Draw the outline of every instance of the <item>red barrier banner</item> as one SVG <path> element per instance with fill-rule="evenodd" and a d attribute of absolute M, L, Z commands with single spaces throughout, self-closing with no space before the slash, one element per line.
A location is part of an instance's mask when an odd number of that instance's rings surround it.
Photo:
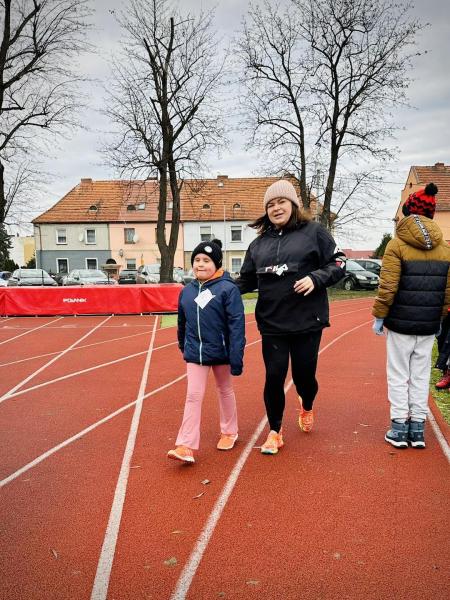
<path fill-rule="evenodd" d="M 155 312 L 177 312 L 178 296 L 183 286 L 179 284 L 153 284 L 148 286 L 134 285 L 106 286 L 82 286 L 50 288 L 38 287 L 32 288 L 8 287 L 0 289 L 0 315 L 11 316 L 73 315 L 94 314 L 137 314 Z"/>

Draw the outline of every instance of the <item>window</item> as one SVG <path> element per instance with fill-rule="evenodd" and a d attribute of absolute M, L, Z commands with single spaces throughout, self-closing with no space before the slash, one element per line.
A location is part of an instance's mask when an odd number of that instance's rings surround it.
<path fill-rule="evenodd" d="M 98 268 L 97 265 L 97 258 L 86 258 L 86 268 L 90 270 L 92 269 L 96 270 Z"/>
<path fill-rule="evenodd" d="M 136 206 L 132 204 L 129 204 L 127 207 L 127 211 L 134 211 L 136 210 Z"/>
<path fill-rule="evenodd" d="M 236 204 L 233 204 L 233 209 L 240 209 L 241 207 L 242 206 L 238 203 L 234 203 Z"/>
<path fill-rule="evenodd" d="M 136 210 L 144 210 L 146 206 L 146 203 L 144 202 L 140 203 L 138 203 L 136 208 L 138 209 Z"/>
<path fill-rule="evenodd" d="M 59 244 L 67 244 L 67 240 L 66 229 L 57 229 L 56 232 L 56 243 Z"/>
<path fill-rule="evenodd" d="M 56 263 L 57 273 L 62 273 L 67 274 L 69 271 L 69 266 L 68 259 L 66 258 L 57 258 Z"/>
<path fill-rule="evenodd" d="M 231 226 L 231 241 L 235 242 L 240 241 L 238 242 L 242 241 L 242 226 Z"/>
<path fill-rule="evenodd" d="M 135 228 L 124 228 L 124 242 L 127 244 L 132 244 L 136 242 L 134 242 L 135 232 Z"/>
<path fill-rule="evenodd" d="M 135 270 L 136 268 L 136 259 L 126 259 L 126 269 L 131 270 Z"/>
<path fill-rule="evenodd" d="M 97 205 L 92 205 L 89 207 L 89 211 L 92 212 L 97 212 L 98 210 L 98 209 Z"/>
<path fill-rule="evenodd" d="M 202 210 L 210 210 L 211 208 L 211 206 L 207 203 L 206 203 L 202 206 Z"/>
<path fill-rule="evenodd" d="M 94 229 L 86 229 L 85 232 L 85 243 L 88 244 L 96 244 L 96 230 Z"/>
<path fill-rule="evenodd" d="M 212 237 L 211 230 L 211 226 L 200 226 L 200 238 L 202 242 L 205 241 L 209 241 Z"/>
<path fill-rule="evenodd" d="M 242 259 L 239 257 L 232 257 L 231 262 L 231 271 L 234 273 L 239 273 L 242 265 Z"/>

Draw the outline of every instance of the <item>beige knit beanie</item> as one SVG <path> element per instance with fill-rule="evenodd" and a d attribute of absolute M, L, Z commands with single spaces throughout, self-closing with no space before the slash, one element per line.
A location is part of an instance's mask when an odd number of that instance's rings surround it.
<path fill-rule="evenodd" d="M 300 203 L 294 187 L 288 180 L 282 179 L 275 182 L 269 186 L 265 193 L 263 203 L 264 210 L 267 210 L 267 205 L 269 201 L 275 198 L 285 198 L 289 200 L 296 206 L 300 209 Z"/>

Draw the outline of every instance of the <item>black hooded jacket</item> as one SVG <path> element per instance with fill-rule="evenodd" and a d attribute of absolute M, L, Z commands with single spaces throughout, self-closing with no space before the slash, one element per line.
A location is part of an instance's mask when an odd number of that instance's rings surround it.
<path fill-rule="evenodd" d="M 262 334 L 292 334 L 319 330 L 329 325 L 329 311 L 326 287 L 338 282 L 345 274 L 345 256 L 337 247 L 332 237 L 326 229 L 316 222 L 307 222 L 298 225 L 294 230 L 282 230 L 270 229 L 256 238 L 249 246 L 238 278 L 236 282 L 241 292 L 245 293 L 258 288 L 259 293 L 255 313 L 259 329 Z M 314 283 L 314 290 L 306 296 L 295 292 L 293 287 L 296 281 L 306 276 L 310 276 Z"/>

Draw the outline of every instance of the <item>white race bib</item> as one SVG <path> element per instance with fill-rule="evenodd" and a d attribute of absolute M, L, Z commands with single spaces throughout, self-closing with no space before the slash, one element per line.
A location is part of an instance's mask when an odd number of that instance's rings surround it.
<path fill-rule="evenodd" d="M 203 309 L 215 296 L 213 295 L 209 289 L 207 289 L 202 292 L 194 299 L 198 306 Z"/>

